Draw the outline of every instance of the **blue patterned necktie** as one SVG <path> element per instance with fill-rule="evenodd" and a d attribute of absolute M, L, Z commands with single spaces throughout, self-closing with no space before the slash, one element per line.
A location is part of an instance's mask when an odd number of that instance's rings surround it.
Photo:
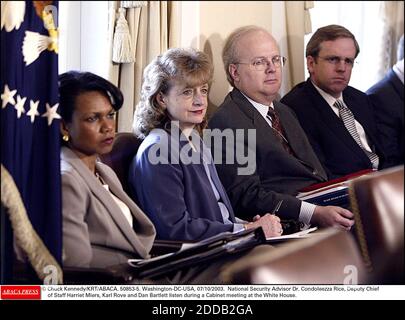
<path fill-rule="evenodd" d="M 373 165 L 374 168 L 378 168 L 379 158 L 375 153 L 366 150 L 361 142 L 359 134 L 357 131 L 355 124 L 355 119 L 353 114 L 349 108 L 344 105 L 342 101 L 338 100 L 336 100 L 334 104 L 334 106 L 338 108 L 339 112 L 339 115 L 350 134 L 356 142 L 365 153 L 370 160 Z"/>

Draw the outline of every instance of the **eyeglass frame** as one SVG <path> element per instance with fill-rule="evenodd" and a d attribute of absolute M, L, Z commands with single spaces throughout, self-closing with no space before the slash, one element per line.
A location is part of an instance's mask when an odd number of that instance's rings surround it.
<path fill-rule="evenodd" d="M 355 64 L 359 63 L 356 60 L 355 62 L 355 58 L 351 58 L 336 56 L 326 56 L 324 57 L 320 56 L 316 56 L 315 59 L 318 58 L 322 59 L 323 60 L 332 65 L 336 66 L 340 64 L 342 60 L 345 64 L 345 65 L 351 68 L 353 68 Z M 336 61 L 333 61 L 334 60 Z"/>
<path fill-rule="evenodd" d="M 275 68 L 281 68 L 285 66 L 287 59 L 286 57 L 279 55 L 275 55 L 269 60 L 268 58 L 264 57 L 258 57 L 254 58 L 249 62 L 235 62 L 232 64 L 245 64 L 251 66 L 257 71 L 262 71 L 266 70 L 269 66 L 271 61 Z M 265 63 L 260 65 L 256 65 L 252 64 L 258 59 L 265 60 Z M 275 62 L 274 60 L 277 58 L 281 59 L 280 60 Z"/>

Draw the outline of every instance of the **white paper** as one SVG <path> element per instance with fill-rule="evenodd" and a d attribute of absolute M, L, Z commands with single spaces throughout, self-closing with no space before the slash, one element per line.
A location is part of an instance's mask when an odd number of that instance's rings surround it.
<path fill-rule="evenodd" d="M 143 264 L 148 263 L 152 261 L 159 260 L 179 252 L 193 247 L 199 245 L 199 242 L 195 242 L 197 243 L 183 243 L 181 247 L 178 251 L 173 252 L 147 259 L 130 259 L 128 260 L 128 264 L 132 266 L 139 266 Z"/>
<path fill-rule="evenodd" d="M 308 229 L 307 229 L 291 234 L 274 237 L 270 237 L 265 239 L 268 241 L 275 241 L 291 239 L 305 238 L 309 236 L 310 233 L 318 229 L 316 228 L 318 227 L 313 227 Z"/>

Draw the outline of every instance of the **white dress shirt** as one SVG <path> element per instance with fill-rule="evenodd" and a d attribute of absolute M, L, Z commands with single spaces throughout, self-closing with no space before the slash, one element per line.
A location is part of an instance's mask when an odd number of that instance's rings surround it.
<path fill-rule="evenodd" d="M 393 70 L 394 72 L 398 77 L 403 84 L 404 84 L 404 59 L 400 59 L 393 67 Z"/>
<path fill-rule="evenodd" d="M 132 229 L 133 226 L 133 217 L 129 208 L 126 204 L 117 197 L 109 190 L 109 186 L 103 182 L 103 186 L 110 194 L 118 206 L 121 210 L 121 211 L 128 222 L 130 225 Z"/>
<path fill-rule="evenodd" d="M 347 107 L 346 103 L 344 102 L 342 94 L 340 94 L 340 95 L 337 99 L 335 98 L 318 87 L 312 82 L 312 83 L 316 89 L 328 104 L 331 108 L 334 113 L 340 118 L 339 111 L 339 109 L 335 106 L 334 105 L 337 100 L 339 100 Z M 364 149 L 370 152 L 373 152 L 367 140 L 366 134 L 364 129 L 360 123 L 355 119 L 354 118 L 355 124 L 355 126 L 360 138 L 361 143 Z M 372 164 L 374 169 L 378 169 L 378 162 L 377 160 L 376 164 Z"/>

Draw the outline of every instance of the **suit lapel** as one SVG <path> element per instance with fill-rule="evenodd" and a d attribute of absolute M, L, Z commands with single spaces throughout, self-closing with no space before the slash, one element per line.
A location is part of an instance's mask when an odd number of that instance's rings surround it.
<path fill-rule="evenodd" d="M 282 124 L 286 137 L 290 146 L 294 152 L 296 156 L 298 156 L 301 160 L 305 161 L 305 158 L 303 157 L 302 150 L 303 149 L 300 141 L 302 140 L 298 133 L 294 130 L 294 126 L 286 125 L 290 123 L 290 119 L 288 119 L 288 115 L 284 112 L 284 108 L 279 102 L 275 101 L 273 102 L 275 109 L 275 110 L 279 116 L 281 124 Z"/>
<path fill-rule="evenodd" d="M 195 165 L 200 173 L 201 177 L 206 177 L 207 175 L 202 161 L 206 161 L 211 177 L 212 181 L 218 192 L 220 196 L 220 200 L 224 203 L 228 210 L 229 211 L 230 219 L 234 223 L 235 219 L 232 207 L 225 193 L 224 189 L 216 172 L 211 154 L 209 149 L 205 147 L 202 138 L 194 132 L 192 132 L 192 141 L 199 144 L 199 158 L 201 162 L 201 165 Z M 185 139 L 179 140 L 180 152 L 183 152 L 183 147 L 188 143 Z M 181 136 L 184 138 L 184 135 Z"/>
<path fill-rule="evenodd" d="M 283 127 L 285 134 L 290 146 L 295 153 L 295 157 L 301 164 L 310 169 L 310 171 L 318 176 L 324 180 L 328 178 L 317 158 L 310 159 L 311 155 L 307 147 L 303 147 L 303 136 L 302 138 L 303 129 L 300 133 L 295 130 L 295 126 L 289 125 L 283 125 Z M 279 101 L 273 101 L 275 109 L 279 115 L 282 124 L 289 124 L 291 121 L 291 116 L 289 116 L 285 109 L 287 106 L 282 105 Z M 313 151 L 314 156 L 316 157 Z"/>
<path fill-rule="evenodd" d="M 256 129 L 256 135 L 257 143 L 264 144 L 270 144 L 272 149 L 279 148 L 280 152 L 286 152 L 283 147 L 280 143 L 274 132 L 266 121 L 256 109 L 243 95 L 239 90 L 235 89 L 231 92 L 232 98 L 236 104 L 240 109 L 252 123 L 252 129 Z"/>
<path fill-rule="evenodd" d="M 64 148 L 63 152 L 66 156 L 65 159 L 75 168 L 85 181 L 93 194 L 105 207 L 113 220 L 136 252 L 143 256 L 148 255 L 144 250 L 143 245 L 140 245 L 135 233 L 122 213 L 121 210 L 112 197 L 110 193 L 106 190 L 92 173 L 76 155 L 69 148 Z M 115 187 L 115 185 L 110 178 L 100 166 L 96 164 L 97 169 L 104 180 L 109 186 L 110 190 L 119 197 L 123 195 Z M 130 207 L 132 213 L 133 208 Z M 134 220 L 135 223 L 136 216 Z"/>
<path fill-rule="evenodd" d="M 121 210 L 111 196 L 107 190 L 104 190 L 109 194 L 105 198 L 104 204 L 110 206 L 109 211 L 113 219 L 135 250 L 143 256 L 147 256 L 150 248 L 145 248 L 139 238 L 141 235 L 145 234 L 145 237 L 149 237 L 151 233 L 146 230 L 139 230 L 139 232 L 135 232 L 121 212 Z M 133 220 L 133 225 L 135 229 L 141 225 L 144 227 L 148 225 L 148 223 L 153 230 L 153 225 L 145 215 L 128 196 L 124 191 L 123 192 L 99 164 L 97 167 L 101 176 L 108 185 L 111 192 L 128 206 L 134 219 Z M 104 197 L 104 193 L 100 192 L 100 196 Z M 98 198 L 101 202 L 102 199 Z"/>
<path fill-rule="evenodd" d="M 392 69 L 391 69 L 387 77 L 388 77 L 388 79 L 392 84 L 395 90 L 401 98 L 403 101 L 404 97 L 404 85 Z"/>
<path fill-rule="evenodd" d="M 253 128 L 257 130 L 257 144 L 263 145 L 265 149 L 274 150 L 276 147 L 280 153 L 286 153 L 290 158 L 290 156 L 284 148 L 269 125 L 252 104 L 235 88 L 231 93 L 231 97 L 238 106 L 252 122 Z M 286 137 L 292 149 L 296 155 L 295 159 L 310 170 L 312 173 L 316 169 L 317 175 L 321 180 L 328 179 L 320 163 L 318 168 L 316 168 L 310 164 L 318 160 L 316 159 L 312 161 L 308 159 L 308 155 L 303 148 L 301 143 L 302 139 L 297 132 L 295 132 L 293 128 L 285 125 L 289 120 L 280 103 L 276 101 L 273 102 L 275 108 L 279 115 L 282 124 L 286 134 Z"/>
<path fill-rule="evenodd" d="M 211 177 L 212 180 L 220 196 L 220 200 L 224 203 L 227 208 L 229 213 L 229 217 L 231 222 L 235 222 L 235 218 L 232 206 L 230 202 L 222 184 L 220 180 L 214 165 L 212 157 L 210 152 L 209 149 L 203 146 L 203 157 L 205 157 L 206 161 Z"/>
<path fill-rule="evenodd" d="M 319 115 L 322 119 L 322 122 L 329 128 L 330 134 L 334 135 L 356 154 L 360 157 L 368 159 L 363 151 L 355 141 L 350 134 L 339 117 L 336 115 L 328 104 L 319 93 L 312 84 L 308 78 L 306 85 L 306 89 L 314 102 L 312 104 L 317 110 Z M 345 100 L 346 105 L 350 108 L 355 116 L 355 113 Z M 345 98 L 344 93 L 342 98 Z"/>
<path fill-rule="evenodd" d="M 234 88 L 232 92 L 231 93 L 231 97 L 232 99 L 240 109 L 252 123 L 253 126 L 255 127 L 263 125 L 262 119 L 265 122 L 263 118 L 256 109 L 245 97 L 238 89 Z"/>

